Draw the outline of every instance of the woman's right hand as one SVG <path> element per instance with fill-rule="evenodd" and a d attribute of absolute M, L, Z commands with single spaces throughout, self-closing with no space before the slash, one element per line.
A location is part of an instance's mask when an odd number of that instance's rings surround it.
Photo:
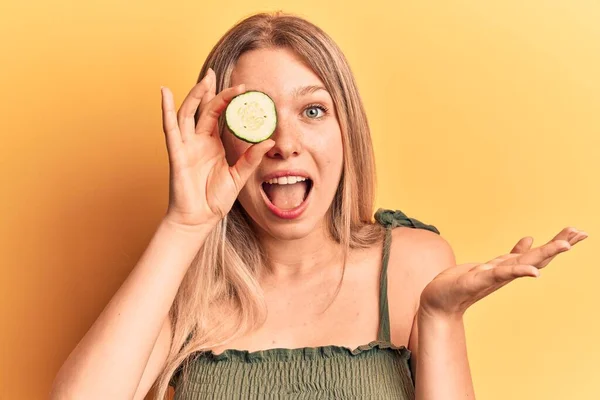
<path fill-rule="evenodd" d="M 169 202 L 165 218 L 170 222 L 190 228 L 213 226 L 228 213 L 246 181 L 260 163 L 265 153 L 274 145 L 274 141 L 269 140 L 250 146 L 233 166 L 229 166 L 218 130 L 218 118 L 235 96 L 244 92 L 244 84 L 225 89 L 216 96 L 216 77 L 213 70 L 209 69 L 204 78 L 193 87 L 183 102 L 178 112 L 176 112 L 172 92 L 164 86 L 161 90 L 162 100 L 163 130 L 166 138 L 170 169 Z M 196 125 L 194 116 L 197 110 L 200 116 Z"/>

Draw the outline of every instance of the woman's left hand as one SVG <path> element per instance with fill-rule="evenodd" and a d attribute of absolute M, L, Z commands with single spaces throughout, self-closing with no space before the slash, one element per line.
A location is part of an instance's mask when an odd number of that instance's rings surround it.
<path fill-rule="evenodd" d="M 449 317 L 461 317 L 469 306 L 517 278 L 529 276 L 536 277 L 540 275 L 540 269 L 545 267 L 559 254 L 570 249 L 574 245 L 588 237 L 587 233 L 573 228 L 565 228 L 547 243 L 539 247 L 531 249 L 533 238 L 529 237 L 522 238 L 514 247 L 510 253 L 498 257 L 483 264 L 471 263 L 454 266 L 444 271 L 438 275 L 426 286 L 421 295 L 420 308 L 427 315 Z"/>

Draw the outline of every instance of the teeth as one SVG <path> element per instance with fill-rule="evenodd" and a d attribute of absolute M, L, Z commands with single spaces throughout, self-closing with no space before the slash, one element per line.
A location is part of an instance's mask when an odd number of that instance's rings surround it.
<path fill-rule="evenodd" d="M 299 176 L 283 176 L 285 177 L 274 178 L 270 179 L 266 182 L 270 184 L 294 184 L 298 182 L 306 181 L 307 178 Z"/>

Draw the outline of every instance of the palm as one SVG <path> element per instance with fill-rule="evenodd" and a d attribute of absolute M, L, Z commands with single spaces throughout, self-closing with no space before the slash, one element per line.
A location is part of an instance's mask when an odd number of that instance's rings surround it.
<path fill-rule="evenodd" d="M 202 216 L 212 214 L 223 216 L 234 201 L 236 193 L 222 145 L 216 136 L 197 136 L 189 141 L 185 147 L 180 148 L 173 154 L 172 173 L 171 203 L 173 204 L 172 211 L 199 217 L 188 219 L 189 224 L 196 225 L 202 223 Z"/>
<path fill-rule="evenodd" d="M 520 240 L 510 253 L 491 260 L 484 264 L 476 263 L 461 264 L 450 268 L 437 275 L 427 286 L 423 291 L 421 297 L 421 304 L 429 310 L 451 314 L 462 314 L 469 306 L 517 278 L 527 276 L 539 276 L 539 269 L 545 267 L 558 254 L 568 250 L 574 245 L 587 237 L 586 233 L 573 228 L 565 228 L 549 242 L 542 246 L 531 249 L 532 239 L 528 237 Z"/>

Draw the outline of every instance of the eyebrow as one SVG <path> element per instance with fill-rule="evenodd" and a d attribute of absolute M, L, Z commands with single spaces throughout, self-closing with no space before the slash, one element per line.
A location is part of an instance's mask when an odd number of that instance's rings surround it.
<path fill-rule="evenodd" d="M 320 90 L 322 90 L 326 92 L 328 92 L 326 88 L 324 86 L 318 85 L 310 85 L 308 86 L 298 87 L 292 91 L 292 95 L 297 98 L 311 94 Z"/>

